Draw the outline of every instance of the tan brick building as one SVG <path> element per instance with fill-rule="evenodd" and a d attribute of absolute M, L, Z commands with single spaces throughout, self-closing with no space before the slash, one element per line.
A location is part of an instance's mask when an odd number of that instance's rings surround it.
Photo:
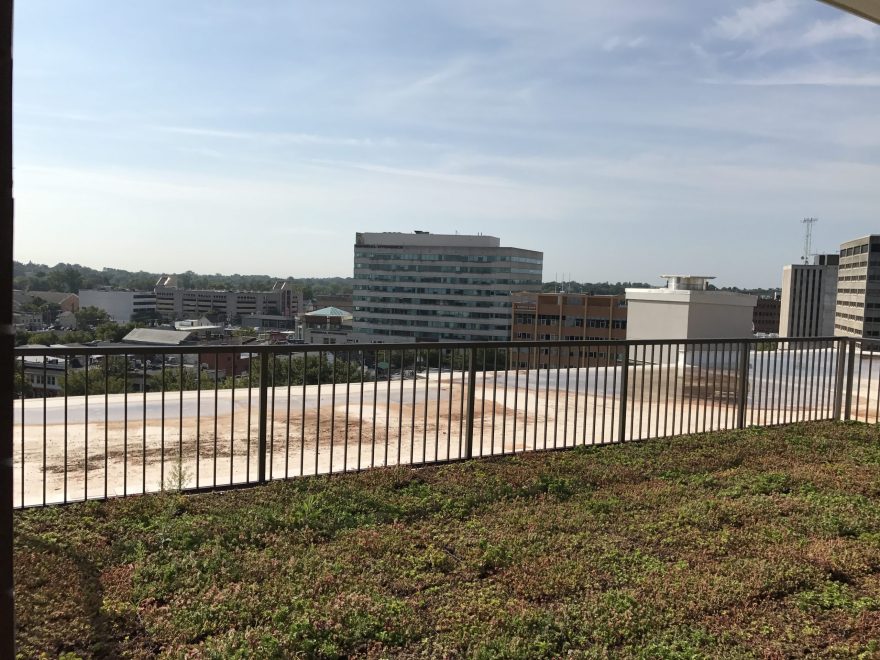
<path fill-rule="evenodd" d="M 599 295 L 560 293 L 518 293 L 513 295 L 511 341 L 581 341 L 626 340 L 627 324 L 627 309 L 624 295 Z M 541 347 L 517 349 L 511 356 L 511 367 L 547 368 L 603 365 L 607 362 L 613 363 L 624 353 L 623 349 L 609 353 L 606 347 L 586 348 L 570 348 Z"/>

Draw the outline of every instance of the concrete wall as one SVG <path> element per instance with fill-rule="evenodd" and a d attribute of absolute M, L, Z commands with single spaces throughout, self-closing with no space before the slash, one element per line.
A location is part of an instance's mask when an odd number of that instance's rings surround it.
<path fill-rule="evenodd" d="M 683 301 L 669 301 L 634 299 L 627 299 L 627 333 L 626 338 L 630 340 L 659 339 L 681 339 L 688 337 L 688 303 Z"/>
<path fill-rule="evenodd" d="M 718 304 L 707 302 L 691 303 L 688 324 L 687 338 L 744 338 L 753 336 L 752 323 L 754 303 L 750 306 L 742 305 Z"/>

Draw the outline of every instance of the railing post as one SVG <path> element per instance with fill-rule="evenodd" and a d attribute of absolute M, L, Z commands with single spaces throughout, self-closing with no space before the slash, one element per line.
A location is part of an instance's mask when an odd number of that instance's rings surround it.
<path fill-rule="evenodd" d="M 0 371 L 0 657 L 16 658 L 14 605 L 13 588 L 13 453 L 14 331 L 12 310 L 13 264 L 13 152 L 12 144 L 13 84 L 12 65 L 13 4 L 11 0 L 0 5 L 0 180 L 0 253 L 0 364 L 4 367 Z"/>
<path fill-rule="evenodd" d="M 846 360 L 845 349 L 848 345 L 848 339 L 841 339 L 836 342 L 837 352 L 837 357 L 835 369 L 834 394 L 833 419 L 838 421 L 841 417 L 842 413 L 845 361 Z"/>
<path fill-rule="evenodd" d="M 476 391 L 475 386 L 476 365 L 475 348 L 470 346 L 468 353 L 468 381 L 467 404 L 466 438 L 465 447 L 465 459 L 470 460 L 473 456 L 474 425 L 475 405 L 475 395 Z"/>
<path fill-rule="evenodd" d="M 626 413 L 628 394 L 628 384 L 629 346 L 625 345 L 623 353 L 622 370 L 620 382 L 621 386 L 621 395 L 618 422 L 618 442 L 625 442 L 626 420 L 627 422 Z"/>
<path fill-rule="evenodd" d="M 737 429 L 745 429 L 745 424 L 748 392 L 749 360 L 750 344 L 747 342 L 742 342 L 740 346 L 738 367 L 737 398 Z"/>
<path fill-rule="evenodd" d="M 266 483 L 266 463 L 267 441 L 268 403 L 268 386 L 269 356 L 267 351 L 262 351 L 260 355 L 259 403 L 258 434 L 258 483 Z"/>
<path fill-rule="evenodd" d="M 844 419 L 848 421 L 851 417 L 853 393 L 856 340 L 851 338 L 848 342 L 849 346 L 848 352 L 848 356 L 845 398 Z"/>

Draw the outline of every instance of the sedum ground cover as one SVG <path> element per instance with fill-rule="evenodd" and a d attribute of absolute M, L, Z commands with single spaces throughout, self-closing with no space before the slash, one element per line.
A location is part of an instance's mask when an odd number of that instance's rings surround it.
<path fill-rule="evenodd" d="M 703 657 L 880 656 L 880 429 L 857 424 L 815 423 L 775 429 L 708 434 L 677 439 L 502 458 L 421 469 L 394 468 L 331 478 L 310 478 L 246 490 L 200 495 L 167 494 L 19 512 L 16 517 L 15 548 L 18 639 L 21 657 L 334 657 L 352 655 L 379 657 Z"/>

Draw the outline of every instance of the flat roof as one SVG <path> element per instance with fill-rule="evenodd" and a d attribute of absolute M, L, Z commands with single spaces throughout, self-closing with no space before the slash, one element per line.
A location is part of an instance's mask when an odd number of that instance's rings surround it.
<path fill-rule="evenodd" d="M 192 332 L 166 329 L 148 328 L 136 328 L 126 335 L 122 340 L 125 343 L 141 343 L 148 344 L 179 345 L 188 340 Z"/>

